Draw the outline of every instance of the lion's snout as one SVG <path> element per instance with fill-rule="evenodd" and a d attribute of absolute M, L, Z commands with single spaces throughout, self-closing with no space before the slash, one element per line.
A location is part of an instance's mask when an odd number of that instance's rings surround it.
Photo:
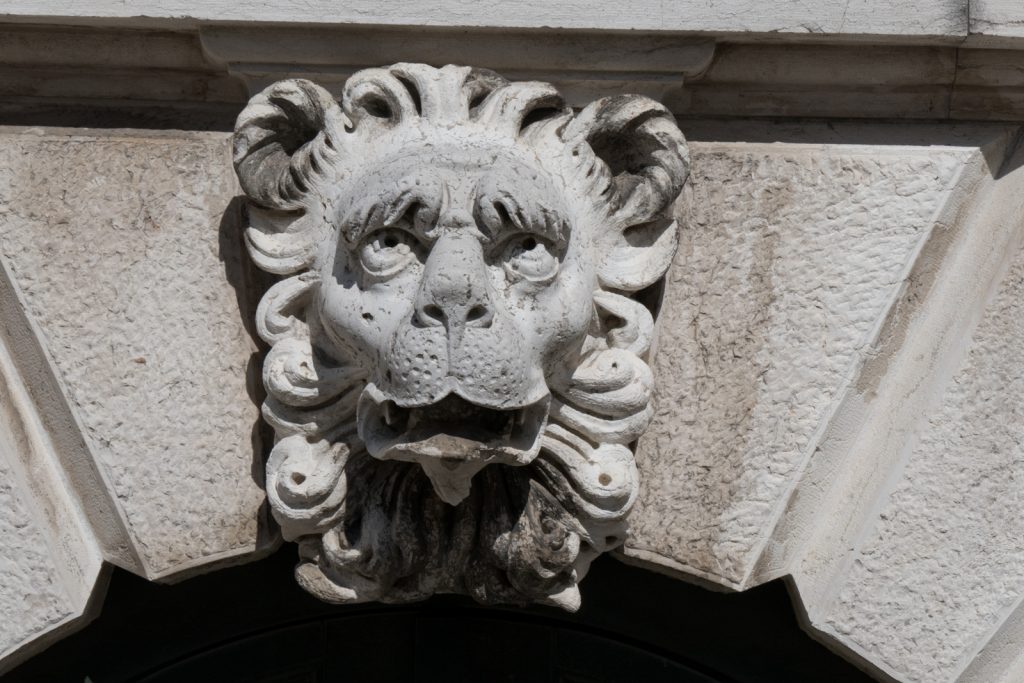
<path fill-rule="evenodd" d="M 416 297 L 413 322 L 424 327 L 442 327 L 453 346 L 457 346 L 467 328 L 489 328 L 493 322 L 496 308 L 492 288 L 488 281 L 487 268 L 479 241 L 470 230 L 457 231 L 447 230 L 438 240 L 431 250 L 424 266 L 424 271 Z"/>

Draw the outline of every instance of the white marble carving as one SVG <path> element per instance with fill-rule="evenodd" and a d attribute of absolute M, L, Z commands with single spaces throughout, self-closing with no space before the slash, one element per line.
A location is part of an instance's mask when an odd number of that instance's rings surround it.
<path fill-rule="evenodd" d="M 493 72 L 465 67 L 401 64 L 358 72 L 347 82 L 339 104 L 323 88 L 302 80 L 280 81 L 252 99 L 235 124 L 235 166 L 250 203 L 247 237 L 254 262 L 269 272 L 288 276 L 268 291 L 258 311 L 259 334 L 272 346 L 264 365 L 265 415 L 278 436 L 267 466 L 267 494 L 286 538 L 300 542 L 299 582 L 322 599 L 335 602 L 416 600 L 438 592 L 463 592 L 484 603 L 545 601 L 572 610 L 579 606 L 578 582 L 595 556 L 621 544 L 639 485 L 631 445 L 651 421 L 651 372 L 646 362 L 653 326 L 651 312 L 628 294 L 649 287 L 663 275 L 676 249 L 676 225 L 669 212 L 685 181 L 689 164 L 685 142 L 668 110 L 644 96 L 618 96 L 596 101 L 575 115 L 552 86 L 538 82 L 511 83 Z"/>

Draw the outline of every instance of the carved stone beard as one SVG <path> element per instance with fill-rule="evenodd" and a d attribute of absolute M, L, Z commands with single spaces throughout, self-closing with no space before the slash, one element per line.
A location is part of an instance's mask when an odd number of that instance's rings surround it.
<path fill-rule="evenodd" d="M 578 583 L 593 557 L 624 540 L 626 508 L 616 520 L 581 519 L 581 511 L 573 503 L 572 484 L 550 453 L 544 450 L 530 466 L 488 466 L 475 476 L 469 496 L 455 507 L 441 501 L 421 467 L 412 463 L 376 460 L 364 452 L 350 456 L 343 475 L 350 483 L 344 518 L 321 537 L 310 537 L 300 542 L 302 562 L 296 571 L 299 583 L 322 599 L 331 602 L 373 600 L 401 602 L 423 599 L 435 593 L 464 593 L 484 604 L 546 602 L 572 610 L 579 607 Z"/>
<path fill-rule="evenodd" d="M 356 379 L 344 385 L 321 382 L 315 406 L 294 406 L 295 387 L 272 378 L 304 376 L 301 368 L 315 368 L 325 377 L 339 378 L 316 360 L 326 354 L 314 351 L 323 340 L 312 299 L 316 280 L 301 276 L 281 282 L 266 295 L 265 318 L 279 321 L 297 304 L 303 311 L 273 347 L 267 361 L 267 385 L 271 392 L 263 412 L 284 437 L 276 445 L 267 466 L 267 493 L 286 540 L 300 541 L 301 562 L 295 573 L 303 586 L 325 601 L 340 603 L 369 601 L 404 602 L 446 592 L 467 594 L 486 604 L 542 602 L 575 611 L 581 602 L 577 586 L 595 557 L 625 541 L 627 516 L 638 494 L 638 477 L 630 444 L 644 429 L 652 413 L 650 368 L 643 359 L 650 345 L 653 322 L 648 310 L 633 299 L 606 292 L 594 293 L 595 319 L 579 367 L 549 378 L 550 409 L 537 458 L 523 466 L 488 464 L 474 476 L 468 496 L 455 505 L 443 500 L 421 464 L 373 458 L 359 439 L 355 416 L 357 401 L 366 383 Z M 602 320 L 615 321 L 615 329 L 602 329 Z"/>

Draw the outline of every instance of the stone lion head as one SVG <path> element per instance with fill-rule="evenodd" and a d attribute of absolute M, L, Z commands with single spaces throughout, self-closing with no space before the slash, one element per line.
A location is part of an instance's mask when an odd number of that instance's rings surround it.
<path fill-rule="evenodd" d="M 540 601 L 575 610 L 579 604 L 578 582 L 595 556 L 622 543 L 639 482 L 631 447 L 651 420 L 652 376 L 646 361 L 653 330 L 652 312 L 630 295 L 659 281 L 672 259 L 677 237 L 670 211 L 688 173 L 685 141 L 668 110 L 643 96 L 606 97 L 575 113 L 549 83 L 508 81 L 493 72 L 465 67 L 400 64 L 358 72 L 347 81 L 339 101 L 308 80 L 282 80 L 251 99 L 235 124 L 234 159 L 241 186 L 250 200 L 246 238 L 252 258 L 261 269 L 285 276 L 264 295 L 257 314 L 258 332 L 271 346 L 262 373 L 268 395 L 262 412 L 278 436 L 267 465 L 266 491 L 285 538 L 301 544 L 297 580 L 316 595 L 332 602 L 415 600 L 440 592 L 467 593 L 483 603 Z"/>

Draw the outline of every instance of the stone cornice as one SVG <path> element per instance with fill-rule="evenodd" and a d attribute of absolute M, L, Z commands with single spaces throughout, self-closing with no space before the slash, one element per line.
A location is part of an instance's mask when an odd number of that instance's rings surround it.
<path fill-rule="evenodd" d="M 192 26 L 173 31 L 132 28 L 0 24 L 0 89 L 6 97 L 0 112 L 3 122 L 23 124 L 45 111 L 59 110 L 62 117 L 47 122 L 76 125 L 74 115 L 90 109 L 144 112 L 161 126 L 178 116 L 178 127 L 228 128 L 248 97 L 272 82 L 285 77 L 306 77 L 336 89 L 349 74 L 372 64 L 406 61 L 479 64 L 518 78 L 553 82 L 574 106 L 615 92 L 633 92 L 657 99 L 683 118 L 714 116 L 1018 121 L 1024 118 L 1024 50 L 975 48 L 906 36 L 903 43 L 862 42 L 826 36 L 770 42 L 765 35 L 684 36 L 661 32 L 607 32 L 334 26 L 303 28 L 270 24 Z M 95 118 L 81 121 L 96 126 Z"/>

